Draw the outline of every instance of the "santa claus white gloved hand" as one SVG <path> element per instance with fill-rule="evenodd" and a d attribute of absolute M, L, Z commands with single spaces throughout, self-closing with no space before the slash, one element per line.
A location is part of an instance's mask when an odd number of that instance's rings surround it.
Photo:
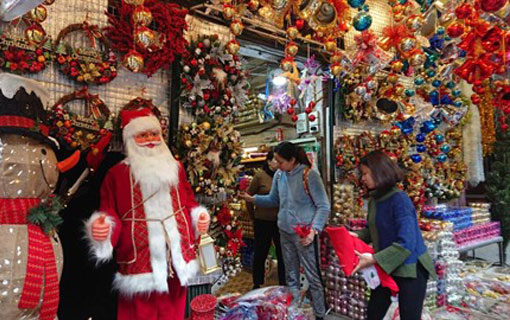
<path fill-rule="evenodd" d="M 105 241 L 108 237 L 110 230 L 111 226 L 109 222 L 105 220 L 106 218 L 106 214 L 101 214 L 101 216 L 95 220 L 92 224 L 92 236 L 95 241 Z"/>
<path fill-rule="evenodd" d="M 210 216 L 206 212 L 202 212 L 199 217 L 197 224 L 197 228 L 200 233 L 201 234 L 205 234 L 208 230 L 210 223 Z"/>

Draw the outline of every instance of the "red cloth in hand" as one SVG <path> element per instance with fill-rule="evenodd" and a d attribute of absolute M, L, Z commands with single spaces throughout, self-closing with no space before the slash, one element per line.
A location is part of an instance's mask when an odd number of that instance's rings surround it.
<path fill-rule="evenodd" d="M 358 238 L 351 235 L 345 227 L 327 227 L 326 230 L 335 251 L 338 257 L 342 269 L 346 276 L 351 276 L 354 269 L 357 266 L 359 259 L 355 253 L 356 250 L 360 253 L 367 253 L 374 254 L 374 249 L 370 246 Z M 399 290 L 397 285 L 393 278 L 389 275 L 377 264 L 374 264 L 381 282 L 381 285 L 390 289 L 394 296 Z"/>

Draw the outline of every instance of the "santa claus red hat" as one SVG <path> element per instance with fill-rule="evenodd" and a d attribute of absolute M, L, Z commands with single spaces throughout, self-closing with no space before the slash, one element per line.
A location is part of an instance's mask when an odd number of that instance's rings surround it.
<path fill-rule="evenodd" d="M 138 133 L 148 130 L 158 130 L 161 134 L 161 126 L 160 122 L 150 109 L 146 108 L 140 108 L 136 109 L 125 109 L 120 111 L 122 133 L 124 141 L 132 137 Z"/>

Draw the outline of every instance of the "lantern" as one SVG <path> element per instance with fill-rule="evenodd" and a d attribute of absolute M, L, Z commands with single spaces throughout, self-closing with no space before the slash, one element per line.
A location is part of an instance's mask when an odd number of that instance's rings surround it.
<path fill-rule="evenodd" d="M 210 234 L 205 233 L 200 236 L 200 242 L 198 247 L 201 267 L 203 274 L 208 274 L 216 271 L 221 269 L 218 264 L 214 243 L 214 239 L 208 235 Z"/>

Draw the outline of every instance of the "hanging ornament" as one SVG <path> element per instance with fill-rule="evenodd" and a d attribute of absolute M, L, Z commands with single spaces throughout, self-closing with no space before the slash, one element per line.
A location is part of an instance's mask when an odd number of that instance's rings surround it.
<path fill-rule="evenodd" d="M 295 113 L 294 115 L 292 115 L 291 119 L 293 122 L 297 122 L 298 121 L 298 117 Z"/>
<path fill-rule="evenodd" d="M 497 11 L 504 7 L 507 2 L 507 0 L 480 0 L 482 1 L 478 1 L 480 7 L 483 11 L 492 13 Z"/>
<path fill-rule="evenodd" d="M 235 14 L 235 10 L 233 6 L 230 4 L 224 4 L 223 7 L 222 11 L 223 17 L 226 20 L 232 20 Z"/>
<path fill-rule="evenodd" d="M 299 48 L 295 42 L 292 41 L 288 43 L 285 49 L 286 55 L 294 57 L 298 53 L 299 49 Z"/>
<path fill-rule="evenodd" d="M 240 45 L 238 41 L 234 39 L 231 39 L 227 44 L 226 48 L 228 53 L 232 55 L 236 55 L 240 48 Z"/>
<path fill-rule="evenodd" d="M 411 15 L 407 20 L 407 26 L 410 31 L 415 32 L 419 30 L 423 25 L 424 24 L 424 20 L 422 15 Z"/>
<path fill-rule="evenodd" d="M 139 53 L 135 50 L 130 50 L 124 57 L 124 63 L 126 67 L 127 68 L 131 71 L 137 73 L 141 71 L 143 69 L 144 65 L 144 57 Z"/>
<path fill-rule="evenodd" d="M 154 31 L 144 26 L 137 27 L 134 33 L 134 41 L 137 47 L 143 50 L 147 50 L 150 48 L 149 47 L 153 45 L 155 40 L 155 36 Z"/>
<path fill-rule="evenodd" d="M 285 57 L 281 62 L 280 66 L 283 71 L 288 72 L 292 70 L 295 63 L 293 58 L 291 57 Z"/>
<path fill-rule="evenodd" d="M 314 114 L 310 114 L 308 117 L 309 121 L 313 122 L 314 121 L 316 120 L 316 116 Z"/>
<path fill-rule="evenodd" d="M 461 23 L 457 21 L 447 27 L 446 32 L 450 37 L 455 38 L 461 36 L 464 32 L 464 25 Z"/>
<path fill-rule="evenodd" d="M 410 64 L 414 67 L 418 67 L 423 65 L 425 63 L 426 59 L 426 57 L 424 53 L 420 50 L 412 55 L 410 60 Z"/>
<path fill-rule="evenodd" d="M 142 5 L 136 8 L 133 12 L 133 20 L 136 25 L 147 26 L 152 22 L 153 18 L 151 11 L 147 8 Z"/>
<path fill-rule="evenodd" d="M 330 68 L 331 74 L 337 77 L 339 76 L 342 71 L 342 67 L 339 62 L 334 62 L 336 63 L 331 64 Z"/>
<path fill-rule="evenodd" d="M 45 6 L 41 5 L 40 5 L 35 8 L 29 11 L 24 17 L 36 23 L 41 23 L 46 20 L 47 16 L 47 10 Z"/>
<path fill-rule="evenodd" d="M 250 0 L 248 4 L 249 9 L 253 11 L 255 11 L 259 8 L 260 4 L 259 0 Z"/>
<path fill-rule="evenodd" d="M 244 26 L 242 22 L 238 19 L 234 19 L 230 26 L 230 29 L 232 33 L 236 36 L 240 36 L 242 33 L 244 29 Z"/>
<path fill-rule="evenodd" d="M 298 30 L 302 30 L 303 29 L 305 25 L 305 21 L 302 19 L 297 19 L 295 24 L 298 29 Z"/>
<path fill-rule="evenodd" d="M 288 28 L 287 29 L 287 34 L 290 39 L 293 39 L 299 36 L 299 32 L 297 28 L 298 27 L 292 26 Z"/>
<path fill-rule="evenodd" d="M 36 23 L 34 24 L 33 24 L 25 30 L 24 34 L 27 41 L 31 44 L 38 46 L 42 45 L 46 40 L 47 39 L 45 30 L 43 29 L 41 25 L 40 25 Z"/>
<path fill-rule="evenodd" d="M 391 66 L 393 71 L 398 73 L 399 72 L 401 71 L 404 66 L 403 62 L 400 60 L 395 60 L 391 62 Z"/>
<path fill-rule="evenodd" d="M 329 38 L 331 39 L 327 39 L 324 44 L 326 51 L 331 52 L 332 52 L 336 51 L 337 47 L 337 43 L 335 39 Z"/>
<path fill-rule="evenodd" d="M 416 48 L 416 39 L 413 37 L 406 37 L 402 39 L 399 44 L 399 49 L 402 53 L 406 53 L 411 51 Z"/>
<path fill-rule="evenodd" d="M 349 5 L 353 8 L 360 8 L 365 4 L 365 0 L 349 0 L 347 1 Z"/>
<path fill-rule="evenodd" d="M 371 26 L 372 22 L 372 18 L 368 13 L 364 12 L 359 12 L 353 20 L 353 24 L 354 28 L 358 31 L 364 31 L 368 29 Z"/>
<path fill-rule="evenodd" d="M 334 64 L 335 63 L 340 63 L 342 59 L 342 55 L 341 51 L 335 51 L 332 55 L 330 59 L 330 63 Z"/>
<path fill-rule="evenodd" d="M 466 2 L 462 4 L 455 9 L 455 15 L 460 19 L 465 19 L 470 16 L 473 12 L 474 9 L 472 5 Z"/>
<path fill-rule="evenodd" d="M 258 14 L 266 21 L 270 22 L 273 16 L 273 12 L 271 8 L 268 6 L 264 6 L 258 10 Z"/>

